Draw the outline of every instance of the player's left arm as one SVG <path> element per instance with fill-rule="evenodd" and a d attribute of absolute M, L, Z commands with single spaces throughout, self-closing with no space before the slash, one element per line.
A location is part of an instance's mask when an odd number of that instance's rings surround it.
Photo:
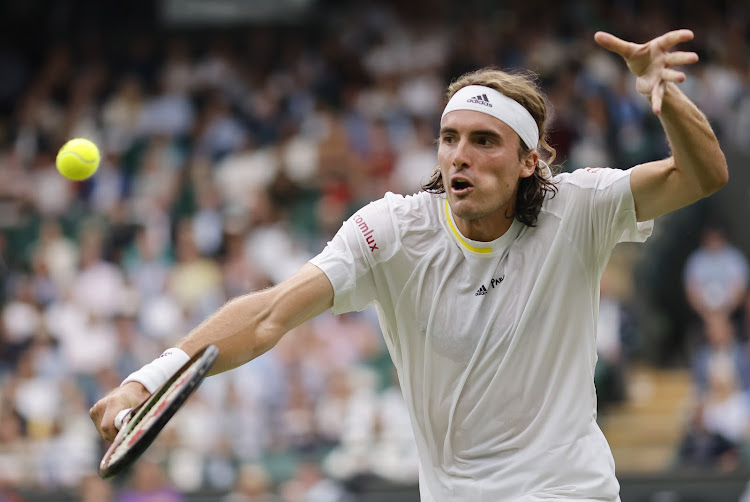
<path fill-rule="evenodd" d="M 727 164 L 718 142 L 706 118 L 674 83 L 666 83 L 659 117 L 667 136 L 673 155 L 666 159 L 635 166 L 631 174 L 631 185 L 638 221 L 649 220 L 680 208 L 712 194 L 726 184 L 728 180 Z"/>
<path fill-rule="evenodd" d="M 644 44 L 635 44 L 602 32 L 596 34 L 595 39 L 601 46 L 622 56 L 631 71 L 637 76 L 636 89 L 650 99 L 653 112 L 658 115 L 670 144 L 672 156 L 666 159 L 635 166 L 631 174 L 631 185 L 638 221 L 646 221 L 683 207 L 711 194 L 727 183 L 728 175 L 726 160 L 715 135 L 706 117 L 697 107 L 675 84 L 685 80 L 685 74 L 672 68 L 676 66 L 695 63 L 699 57 L 694 52 L 670 51 L 676 44 L 691 40 L 694 34 L 688 30 L 677 30 L 665 34 Z"/>

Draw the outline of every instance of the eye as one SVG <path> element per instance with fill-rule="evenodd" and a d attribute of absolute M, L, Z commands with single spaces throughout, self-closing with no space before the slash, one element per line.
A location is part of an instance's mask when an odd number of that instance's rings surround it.
<path fill-rule="evenodd" d="M 451 134 L 446 134 L 441 137 L 441 143 L 450 144 L 452 144 L 455 140 L 455 136 Z"/>
<path fill-rule="evenodd" d="M 477 138 L 476 143 L 481 146 L 489 146 L 493 144 L 493 142 L 491 138 L 483 136 Z"/>

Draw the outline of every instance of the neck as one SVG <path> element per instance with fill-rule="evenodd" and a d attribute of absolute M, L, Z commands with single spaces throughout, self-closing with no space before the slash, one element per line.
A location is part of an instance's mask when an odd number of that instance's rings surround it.
<path fill-rule="evenodd" d="M 514 217 L 508 218 L 502 213 L 496 218 L 490 218 L 488 217 L 476 220 L 468 220 L 460 218 L 453 214 L 453 218 L 460 233 L 466 238 L 480 242 L 490 242 L 500 237 L 505 234 L 513 223 Z"/>

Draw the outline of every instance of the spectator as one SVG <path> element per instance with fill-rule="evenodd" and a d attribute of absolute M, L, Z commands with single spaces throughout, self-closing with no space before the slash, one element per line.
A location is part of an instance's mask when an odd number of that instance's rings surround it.
<path fill-rule="evenodd" d="M 733 471 L 743 465 L 742 450 L 750 432 L 750 402 L 746 393 L 741 387 L 740 375 L 735 358 L 736 354 L 718 348 L 710 357 L 706 356 L 699 369 L 705 373 L 699 376 L 706 379 L 698 382 L 697 404 L 679 450 L 679 465 L 683 467 L 708 469 L 723 472 Z M 725 317 L 711 320 L 715 324 L 710 327 L 714 339 L 722 344 L 724 349 L 731 347 L 731 325 Z M 743 369 L 747 369 L 747 362 L 745 362 Z"/>
<path fill-rule="evenodd" d="M 140 133 L 139 129 L 144 100 L 143 91 L 143 83 L 134 75 L 125 75 L 120 80 L 115 90 L 102 106 L 101 117 L 104 127 L 105 136 L 103 145 L 107 151 L 120 154 L 127 151 L 137 139 Z"/>
<path fill-rule="evenodd" d="M 116 502 L 185 502 L 185 498 L 174 488 L 170 485 L 163 467 L 153 460 L 147 457 L 141 457 L 137 463 L 135 463 L 128 482 L 128 487 L 119 493 L 116 498 Z"/>
<path fill-rule="evenodd" d="M 196 322 L 203 318 L 206 312 L 210 311 L 223 303 L 224 299 L 221 289 L 221 271 L 216 263 L 200 254 L 196 244 L 194 230 L 189 220 L 182 220 L 177 227 L 176 246 L 177 261 L 172 269 L 167 284 L 167 290 L 170 296 L 176 299 L 183 310 Z"/>
<path fill-rule="evenodd" d="M 398 152 L 390 183 L 396 192 L 406 195 L 418 192 L 426 179 L 422 166 L 438 164 L 434 144 L 436 133 L 432 129 L 427 119 L 415 119 L 413 130 L 408 139 Z"/>
<path fill-rule="evenodd" d="M 415 439 L 411 428 L 407 408 L 398 386 L 390 386 L 380 393 L 376 392 L 377 376 L 371 369 L 360 368 L 351 370 L 345 375 L 336 375 L 335 381 L 330 384 L 329 392 L 321 401 L 321 407 L 318 411 L 321 424 L 330 437 L 338 435 L 339 443 L 324 460 L 325 471 L 335 479 L 349 483 L 361 478 L 375 477 L 395 483 L 416 483 L 418 476 L 418 460 Z"/>
<path fill-rule="evenodd" d="M 723 312 L 730 316 L 734 314 L 744 299 L 748 289 L 749 269 L 747 260 L 740 250 L 728 242 L 722 230 L 714 225 L 703 229 L 701 244 L 689 257 L 684 268 L 684 280 L 687 297 L 691 307 L 704 319 L 713 311 Z"/>
<path fill-rule="evenodd" d="M 394 385 L 385 390 L 378 396 L 378 407 L 377 438 L 371 456 L 371 469 L 374 474 L 393 483 L 410 485 L 418 482 L 418 469 L 419 463 L 416 442 L 410 423 L 407 407 L 400 389 Z"/>
<path fill-rule="evenodd" d="M 731 367 L 737 378 L 737 385 L 742 392 L 750 393 L 750 357 L 747 346 L 736 337 L 735 329 L 728 316 L 723 312 L 710 312 L 704 321 L 704 330 L 706 341 L 698 350 L 692 365 L 694 380 L 699 396 L 704 396 L 708 393 L 711 370 L 718 360 L 726 361 Z"/>
<path fill-rule="evenodd" d="M 12 486 L 10 486 L 0 477 L 0 502 L 23 502 L 21 496 L 16 493 Z"/>
<path fill-rule="evenodd" d="M 222 502 L 277 502 L 278 498 L 273 494 L 270 476 L 261 465 L 248 463 L 239 467 L 234 489 L 227 496 L 222 499 Z"/>
<path fill-rule="evenodd" d="M 41 312 L 33 296 L 32 281 L 28 276 L 17 276 L 15 286 L 11 291 L 11 300 L 5 304 L 2 310 L 2 321 L 4 337 L 4 344 L 11 353 L 15 353 L 30 343 L 31 339 L 40 327 L 41 321 Z"/>
<path fill-rule="evenodd" d="M 100 319 L 108 319 L 118 313 L 124 302 L 124 279 L 122 271 L 114 263 L 107 261 L 103 255 L 103 235 L 100 230 L 92 228 L 85 231 L 81 243 L 80 270 L 72 286 L 72 293 L 74 302 L 88 313 Z"/>
<path fill-rule="evenodd" d="M 16 377 L 11 386 L 11 391 L 13 409 L 18 411 L 27 427 L 28 434 L 32 437 L 39 439 L 47 438 L 52 434 L 56 419 L 58 419 L 62 402 L 55 381 L 40 374 L 36 363 L 35 350 L 31 347 L 20 355 L 16 372 Z"/>
<path fill-rule="evenodd" d="M 352 502 L 352 498 L 342 487 L 332 480 L 325 477 L 317 465 L 310 462 L 303 462 L 298 467 L 292 479 L 284 483 L 280 488 L 280 492 L 283 502 Z"/>
<path fill-rule="evenodd" d="M 35 245 L 35 249 L 57 287 L 63 289 L 71 283 L 77 271 L 78 250 L 75 244 L 63 234 L 62 227 L 57 220 L 50 218 L 43 221 L 39 231 L 39 238 Z"/>
<path fill-rule="evenodd" d="M 112 483 L 107 482 L 96 475 L 90 474 L 81 479 L 78 489 L 79 498 L 80 502 L 114 502 L 114 491 Z"/>
<path fill-rule="evenodd" d="M 171 264 L 167 256 L 167 250 L 159 247 L 158 239 L 154 239 L 154 235 L 141 226 L 136 230 L 134 241 L 124 254 L 121 264 L 125 270 L 127 279 L 135 286 L 137 292 L 144 301 L 149 301 L 164 292 L 170 272 Z"/>
<path fill-rule="evenodd" d="M 738 455 L 737 447 L 724 437 L 711 431 L 706 427 L 703 407 L 699 403 L 691 413 L 685 434 L 678 447 L 676 468 L 700 471 L 710 471 L 715 470 L 717 465 L 723 463 L 735 466 Z M 726 457 L 727 461 L 721 462 Z"/>
<path fill-rule="evenodd" d="M 627 369 L 628 359 L 634 351 L 633 329 L 633 322 L 632 315 L 623 301 L 618 297 L 614 283 L 615 277 L 613 273 L 606 271 L 601 279 L 599 313 L 597 328 L 597 360 L 594 379 L 597 393 L 598 411 L 603 414 L 609 405 L 624 401 L 627 396 Z"/>
<path fill-rule="evenodd" d="M 727 439 L 738 451 L 748 436 L 750 423 L 750 407 L 747 397 L 741 390 L 738 384 L 736 371 L 731 360 L 724 358 L 717 358 L 711 361 L 709 369 L 709 386 L 708 391 L 704 398 L 703 417 L 706 429 L 710 432 Z M 720 464 L 721 470 L 732 470 L 738 466 L 739 458 L 733 459 L 723 458 Z"/>
<path fill-rule="evenodd" d="M 23 418 L 3 392 L 0 396 L 2 407 L 0 411 L 0 495 L 4 495 L 3 489 L 22 486 L 31 484 L 30 461 L 25 434 L 25 423 Z"/>

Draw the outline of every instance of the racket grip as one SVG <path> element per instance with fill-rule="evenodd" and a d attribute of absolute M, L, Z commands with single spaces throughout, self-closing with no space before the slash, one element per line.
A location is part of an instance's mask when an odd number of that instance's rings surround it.
<path fill-rule="evenodd" d="M 127 408 L 122 410 L 115 416 L 114 423 L 116 430 L 120 430 L 124 423 L 126 418 L 130 412 L 131 412 L 132 408 Z"/>

